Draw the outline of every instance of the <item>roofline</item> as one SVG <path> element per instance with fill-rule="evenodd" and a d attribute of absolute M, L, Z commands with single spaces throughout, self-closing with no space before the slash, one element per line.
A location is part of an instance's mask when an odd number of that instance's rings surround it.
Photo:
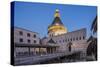
<path fill-rule="evenodd" d="M 13 27 L 16 28 L 28 31 L 30 32 L 40 34 L 38 32 L 34 32 L 30 30 L 27 30 L 27 29 L 15 26 Z"/>
<path fill-rule="evenodd" d="M 83 28 L 73 31 L 67 33 L 75 32 L 83 30 L 86 30 L 86 28 Z"/>

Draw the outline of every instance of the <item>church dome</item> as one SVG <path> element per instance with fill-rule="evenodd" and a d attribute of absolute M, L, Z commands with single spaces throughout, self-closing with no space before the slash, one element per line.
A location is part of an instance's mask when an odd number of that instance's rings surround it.
<path fill-rule="evenodd" d="M 56 9 L 53 22 L 52 23 L 48 28 L 48 34 L 50 37 L 53 36 L 61 35 L 62 34 L 67 33 L 67 30 L 64 26 L 60 18 L 60 14 L 58 9 Z"/>

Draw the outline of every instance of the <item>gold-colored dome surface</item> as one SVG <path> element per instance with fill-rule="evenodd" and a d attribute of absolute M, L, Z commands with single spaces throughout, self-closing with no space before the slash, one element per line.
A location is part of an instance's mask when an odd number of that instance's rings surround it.
<path fill-rule="evenodd" d="M 48 35 L 51 36 L 55 36 L 60 35 L 68 32 L 67 31 L 67 30 L 64 26 L 60 18 L 60 14 L 58 9 L 57 9 L 54 16 L 55 17 L 52 24 L 48 27 Z"/>

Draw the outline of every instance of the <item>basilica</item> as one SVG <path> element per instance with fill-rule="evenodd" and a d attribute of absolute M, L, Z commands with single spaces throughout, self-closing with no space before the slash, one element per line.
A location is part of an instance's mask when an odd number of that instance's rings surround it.
<path fill-rule="evenodd" d="M 52 43 L 56 44 L 54 45 L 59 45 L 59 48 L 56 50 L 59 52 L 63 52 L 78 51 L 82 51 L 85 55 L 86 50 L 85 52 L 87 46 L 86 37 L 86 28 L 84 28 L 70 32 L 67 31 L 69 30 L 65 27 L 60 18 L 60 13 L 58 9 L 56 9 L 54 16 L 54 20 L 53 21 L 48 27 L 48 37 L 44 37 L 42 40 L 42 44 L 46 44 L 44 45 L 48 44 L 48 42 L 52 40 L 51 44 Z"/>
<path fill-rule="evenodd" d="M 15 59 L 19 57 L 28 56 L 26 55 L 31 56 L 36 56 L 39 55 L 37 56 L 41 55 L 39 56 L 43 55 L 41 56 L 45 55 L 43 56 L 50 54 L 61 53 L 65 53 L 67 54 L 77 52 L 81 52 L 82 56 L 81 54 L 81 57 L 85 57 L 86 55 L 86 49 L 88 45 L 87 44 L 86 33 L 87 35 L 86 30 L 86 28 L 84 28 L 72 31 L 73 32 L 68 32 L 68 28 L 64 26 L 64 25 L 60 17 L 60 11 L 57 9 L 56 8 L 54 15 L 54 19 L 50 25 L 48 26 L 47 35 L 49 36 L 41 38 L 39 37 L 39 33 L 28 30 L 22 28 L 16 27 L 14 27 L 14 44 L 13 42 L 14 46 L 14 55 Z"/>

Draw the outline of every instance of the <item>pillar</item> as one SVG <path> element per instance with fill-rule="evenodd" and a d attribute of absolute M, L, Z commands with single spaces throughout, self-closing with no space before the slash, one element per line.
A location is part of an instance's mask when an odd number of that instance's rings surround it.
<path fill-rule="evenodd" d="M 34 53 L 36 56 L 36 49 L 34 47 Z"/>
<path fill-rule="evenodd" d="M 39 55 L 41 55 L 41 48 L 39 48 Z"/>
<path fill-rule="evenodd" d="M 30 47 L 28 47 L 28 50 L 30 56 Z"/>

